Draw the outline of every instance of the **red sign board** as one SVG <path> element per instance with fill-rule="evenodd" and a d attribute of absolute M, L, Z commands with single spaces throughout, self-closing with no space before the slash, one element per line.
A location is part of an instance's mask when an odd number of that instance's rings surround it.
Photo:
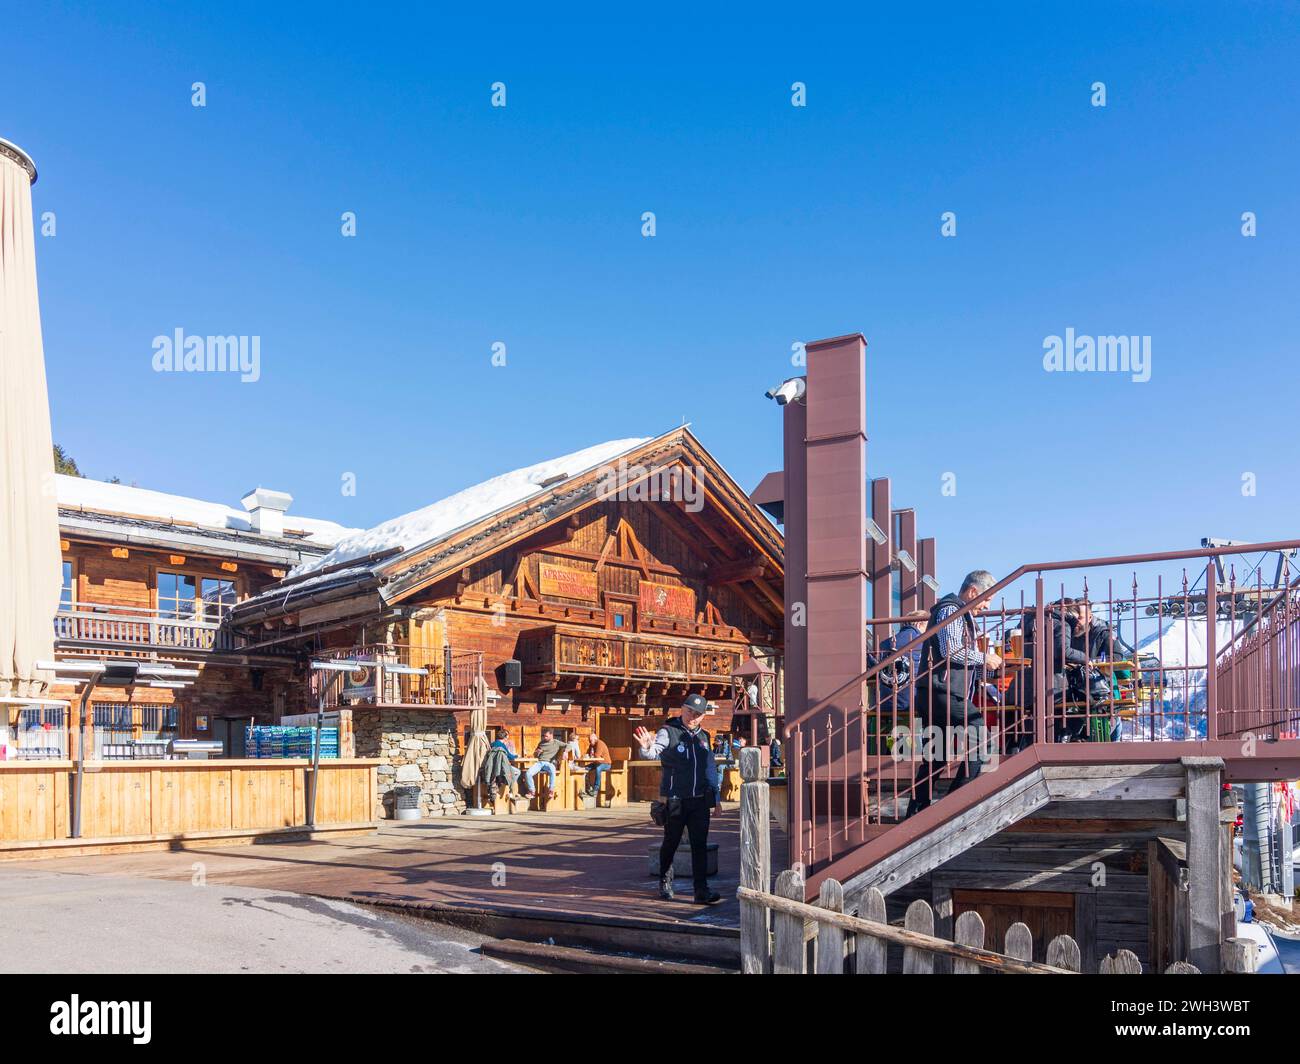
<path fill-rule="evenodd" d="M 691 588 L 655 583 L 642 580 L 639 587 L 639 606 L 642 613 L 691 620 L 695 618 L 695 593 Z"/>

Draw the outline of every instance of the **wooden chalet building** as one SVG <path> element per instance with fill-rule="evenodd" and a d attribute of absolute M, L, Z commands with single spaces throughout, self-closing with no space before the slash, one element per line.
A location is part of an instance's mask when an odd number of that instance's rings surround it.
<path fill-rule="evenodd" d="M 272 723 L 301 703 L 304 673 L 301 664 L 281 650 L 248 650 L 225 623 L 234 605 L 276 583 L 294 567 L 319 558 L 350 530 L 335 523 L 287 515 L 291 496 L 258 488 L 243 499 L 244 509 L 116 484 L 63 475 L 56 477 L 63 564 L 63 593 L 54 623 L 56 656 L 62 660 L 120 658 L 198 669 L 199 676 L 182 688 L 143 683 L 133 688 L 100 687 L 92 693 L 94 747 L 86 756 L 100 757 L 109 744 L 121 749 L 133 740 L 192 738 L 222 741 L 227 756 L 243 756 L 245 727 L 249 722 Z M 10 729 L 17 757 L 72 755 L 80 725 L 74 689 L 55 685 L 53 697 L 72 700 L 72 710 L 54 707 L 13 710 Z"/>
<path fill-rule="evenodd" d="M 463 808 L 458 759 L 472 708 L 486 705 L 489 727 L 508 727 L 518 752 L 530 754 L 544 727 L 567 739 L 595 732 L 613 749 L 631 747 L 635 726 L 656 727 L 690 691 L 704 694 L 719 707 L 709 730 L 758 732 L 774 726 L 779 704 L 783 609 L 782 535 L 685 427 L 656 437 L 615 441 L 499 476 L 341 542 L 326 554 L 305 560 L 287 578 L 234 606 L 228 622 L 248 653 L 332 657 L 357 664 L 351 672 L 316 672 L 328 704 L 352 707 L 358 755 L 380 757 L 379 802 L 391 816 L 393 786 L 418 784 L 426 816 Z"/>

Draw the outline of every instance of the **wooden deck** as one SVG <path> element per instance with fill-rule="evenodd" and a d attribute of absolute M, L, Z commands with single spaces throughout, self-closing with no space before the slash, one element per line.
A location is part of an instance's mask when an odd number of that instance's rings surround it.
<path fill-rule="evenodd" d="M 496 935 L 620 949 L 725 962 L 737 955 L 739 845 L 738 806 L 728 805 L 714 820 L 711 840 L 719 843 L 719 875 L 712 882 L 725 900 L 710 908 L 659 899 L 647 867 L 647 848 L 661 837 L 643 803 L 626 807 L 570 813 L 533 813 L 492 817 L 460 816 L 406 823 L 383 821 L 377 835 L 232 848 L 191 845 L 180 851 L 42 859 L 40 869 L 72 874 L 133 876 L 174 880 L 192 880 L 197 862 L 210 882 L 286 890 L 410 910 Z M 773 868 L 785 866 L 785 839 L 773 824 Z M 690 898 L 690 884 L 679 879 L 679 897 Z M 22 868 L 25 862 L 12 861 L 3 868 Z"/>

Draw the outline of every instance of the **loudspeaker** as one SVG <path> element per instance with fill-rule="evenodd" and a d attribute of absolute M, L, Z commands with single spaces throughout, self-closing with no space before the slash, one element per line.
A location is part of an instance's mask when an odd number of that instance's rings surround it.
<path fill-rule="evenodd" d="M 509 659 L 502 663 L 502 686 L 506 689 L 519 689 L 522 685 L 522 666 L 520 661 L 516 659 Z"/>

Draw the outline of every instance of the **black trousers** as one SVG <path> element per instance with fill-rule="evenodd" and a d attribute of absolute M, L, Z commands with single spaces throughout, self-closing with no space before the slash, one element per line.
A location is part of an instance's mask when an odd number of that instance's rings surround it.
<path fill-rule="evenodd" d="M 664 825 L 664 837 L 660 853 L 660 878 L 669 873 L 684 830 L 688 833 L 691 848 L 694 888 L 698 893 L 707 890 L 707 842 L 713 804 L 711 796 L 680 799 L 680 809 L 667 816 Z M 674 801 L 668 800 L 671 809 L 677 805 Z"/>

